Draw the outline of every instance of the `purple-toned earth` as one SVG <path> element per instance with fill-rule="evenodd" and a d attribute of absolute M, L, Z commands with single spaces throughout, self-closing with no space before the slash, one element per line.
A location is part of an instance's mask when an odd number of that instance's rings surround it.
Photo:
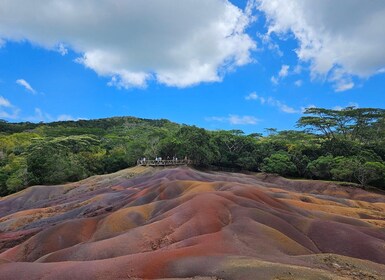
<path fill-rule="evenodd" d="M 249 174 L 199 171 L 185 167 L 172 169 L 162 169 L 146 167 L 136 167 L 108 175 L 97 176 L 75 183 L 57 186 L 35 186 L 18 193 L 0 199 L 0 279 L 72 279 L 311 279 L 385 279 L 385 195 L 368 192 L 358 188 L 340 186 L 329 182 L 301 180 L 290 180 L 268 174 Z"/>

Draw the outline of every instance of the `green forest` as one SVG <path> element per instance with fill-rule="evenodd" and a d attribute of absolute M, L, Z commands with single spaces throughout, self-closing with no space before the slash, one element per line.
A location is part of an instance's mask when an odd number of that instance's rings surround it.
<path fill-rule="evenodd" d="M 144 157 L 152 159 L 158 156 L 165 158 L 175 156 L 181 158 L 188 157 L 198 167 L 216 170 L 265 172 L 278 174 L 285 177 L 329 180 L 354 183 L 362 187 L 370 186 L 385 189 L 385 109 L 348 107 L 341 110 L 334 110 L 319 108 L 308 108 L 297 122 L 296 130 L 278 131 L 273 128 L 267 128 L 263 133 L 253 133 L 246 136 L 241 130 L 219 131 L 209 131 L 195 126 L 181 125 L 165 120 L 152 120 L 129 117 L 117 117 L 104 119 L 71 121 L 46 123 L 11 123 L 0 120 L 0 195 L 4 196 L 21 190 L 32 185 L 51 185 L 81 180 L 92 175 L 110 173 L 125 168 L 136 165 L 137 159 Z"/>

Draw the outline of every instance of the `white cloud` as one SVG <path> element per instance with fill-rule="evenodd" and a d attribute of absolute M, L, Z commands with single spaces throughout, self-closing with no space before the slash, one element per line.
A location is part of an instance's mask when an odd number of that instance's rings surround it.
<path fill-rule="evenodd" d="M 255 100 L 259 97 L 258 96 L 255 92 L 253 92 L 251 93 L 244 98 L 247 100 Z"/>
<path fill-rule="evenodd" d="M 19 114 L 20 110 L 14 110 L 10 112 L 7 111 L 0 108 L 0 118 L 3 119 L 9 119 L 14 120 L 19 118 Z"/>
<path fill-rule="evenodd" d="M 225 122 L 233 125 L 253 125 L 257 124 L 260 120 L 257 118 L 253 116 L 242 116 L 230 114 L 228 117 L 220 117 L 216 116 L 210 117 L 205 118 L 206 122 L 207 121 Z"/>
<path fill-rule="evenodd" d="M 279 108 L 280 110 L 281 111 L 285 113 L 294 114 L 299 113 L 299 111 L 277 100 L 276 100 L 271 104 L 275 104 L 272 106 L 275 106 Z"/>
<path fill-rule="evenodd" d="M 282 65 L 280 71 L 279 71 L 277 76 L 272 76 L 271 78 L 271 82 L 276 85 L 278 85 L 280 80 L 281 80 L 287 76 L 288 76 L 289 72 L 289 69 L 290 67 L 291 66 L 283 64 L 285 65 Z"/>
<path fill-rule="evenodd" d="M 354 83 L 352 82 L 347 81 L 343 80 L 339 81 L 335 84 L 334 88 L 336 92 L 340 92 L 352 89 L 354 87 Z"/>
<path fill-rule="evenodd" d="M 61 114 L 63 115 L 59 115 L 56 119 L 56 121 L 72 121 L 85 120 L 88 118 L 84 118 L 80 117 L 76 118 L 70 115 L 66 114 Z"/>
<path fill-rule="evenodd" d="M 289 72 L 289 67 L 290 69 L 289 65 L 282 65 L 282 66 L 278 74 L 279 77 L 282 78 L 286 77 L 287 76 Z"/>
<path fill-rule="evenodd" d="M 254 92 L 244 98 L 247 100 L 255 100 L 261 103 L 261 105 L 267 105 L 278 108 L 281 111 L 285 113 L 289 113 L 291 114 L 296 113 L 300 113 L 300 110 L 298 110 L 294 108 L 287 105 L 281 101 L 278 100 L 272 97 L 268 97 L 266 98 L 258 95 Z"/>
<path fill-rule="evenodd" d="M 0 97 L 0 107 L 4 107 L 9 108 L 13 106 L 11 104 L 10 101 L 5 98 L 1 96 Z"/>
<path fill-rule="evenodd" d="M 66 114 L 61 114 L 63 115 L 59 115 L 57 118 L 57 121 L 72 121 L 76 119 L 70 115 Z"/>
<path fill-rule="evenodd" d="M 13 119 L 18 119 L 19 115 L 20 109 L 16 107 L 7 99 L 1 96 L 0 97 L 0 118 L 5 119 L 10 119 L 15 120 Z"/>
<path fill-rule="evenodd" d="M 99 75 L 111 78 L 110 85 L 126 88 L 133 87 L 145 87 L 150 79 L 171 86 L 184 87 L 206 82 L 220 81 L 225 73 L 235 68 L 251 62 L 250 52 L 257 47 L 255 43 L 244 31 L 253 19 L 251 13 L 252 3 L 251 1 L 244 12 L 226 0 L 157 0 L 135 1 L 105 0 L 96 1 L 58 0 L 37 0 L 33 1 L 13 0 L 0 2 L 0 38 L 16 41 L 26 40 L 49 49 L 57 50 L 64 55 L 69 48 L 82 55 L 76 60 L 94 71 Z"/>
<path fill-rule="evenodd" d="M 280 57 L 284 56 L 283 55 L 283 53 L 280 49 L 279 45 L 272 40 L 271 37 L 265 34 L 262 34 L 258 33 L 257 35 L 259 39 L 261 39 L 262 44 L 267 46 L 268 49 L 274 53 L 275 53 Z"/>
<path fill-rule="evenodd" d="M 352 77 L 346 73 L 340 68 L 336 68 L 335 70 L 334 68 L 330 75 L 329 80 L 330 81 L 334 83 L 334 89 L 336 92 L 340 92 L 348 90 L 353 88 L 354 86 L 354 82 L 352 81 Z"/>
<path fill-rule="evenodd" d="M 68 54 L 68 50 L 64 45 L 63 43 L 59 43 L 58 48 L 57 46 L 57 50 L 62 56 L 66 56 L 64 55 Z"/>
<path fill-rule="evenodd" d="M 252 116 L 245 116 L 231 115 L 230 114 L 229 119 L 230 124 L 237 125 L 253 125 L 258 123 L 259 121 L 258 119 Z"/>
<path fill-rule="evenodd" d="M 301 65 L 296 65 L 294 68 L 293 73 L 296 74 L 300 74 L 302 72 L 303 68 Z"/>
<path fill-rule="evenodd" d="M 16 83 L 23 87 L 28 91 L 34 94 L 36 93 L 35 89 L 31 88 L 33 87 L 25 80 L 23 79 L 20 79 L 16 80 Z"/>
<path fill-rule="evenodd" d="M 130 72 L 124 70 L 117 73 L 111 78 L 110 82 L 108 82 L 108 86 L 114 86 L 120 89 L 123 88 L 137 87 L 141 88 L 145 88 L 147 84 L 146 85 L 147 80 L 151 77 L 151 75 L 144 72 L 140 72 L 136 73 Z"/>
<path fill-rule="evenodd" d="M 40 108 L 35 108 L 34 111 L 34 115 L 29 116 L 25 118 L 27 121 L 34 122 L 45 122 L 64 121 L 76 121 L 82 119 L 86 119 L 84 118 L 76 118 L 68 114 L 62 114 L 56 117 L 44 111 Z"/>
<path fill-rule="evenodd" d="M 268 35 L 274 33 L 280 36 L 292 33 L 299 42 L 299 46 L 296 51 L 299 59 L 304 62 L 310 62 L 313 77 L 326 76 L 337 67 L 344 74 L 339 77 L 343 80 L 329 79 L 335 86 L 336 92 L 354 88 L 354 82 L 345 80 L 351 75 L 365 78 L 381 72 L 385 65 L 385 28 L 385 3 L 381 0 L 366 1 L 356 0 L 314 0 L 310 1 L 302 0 L 256 0 L 258 4 L 258 9 L 264 12 L 268 21 Z"/>
<path fill-rule="evenodd" d="M 295 81 L 294 85 L 295 83 L 295 86 L 300 87 L 303 85 L 303 81 L 302 80 L 299 80 Z"/>
<path fill-rule="evenodd" d="M 263 104 L 267 101 L 266 100 L 265 98 L 258 95 L 257 94 L 256 92 L 253 92 L 251 93 L 247 96 L 244 98 L 247 100 L 257 100 L 262 104 Z"/>
<path fill-rule="evenodd" d="M 32 122 L 50 122 L 54 120 L 54 118 L 49 114 L 44 112 L 39 108 L 35 108 L 34 110 L 35 114 L 32 116 L 27 117 L 26 120 Z"/>
<path fill-rule="evenodd" d="M 279 83 L 279 79 L 274 76 L 271 77 L 271 81 L 274 85 L 278 85 Z"/>

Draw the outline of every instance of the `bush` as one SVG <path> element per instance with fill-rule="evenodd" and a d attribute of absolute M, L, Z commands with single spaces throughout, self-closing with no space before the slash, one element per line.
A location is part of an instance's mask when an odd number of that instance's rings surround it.
<path fill-rule="evenodd" d="M 327 180 L 332 179 L 332 177 L 331 170 L 334 168 L 335 164 L 334 158 L 332 156 L 328 155 L 329 156 L 322 156 L 308 164 L 307 168 L 311 175 L 312 175 L 318 179 L 323 179 Z"/>
<path fill-rule="evenodd" d="M 279 152 L 273 154 L 269 157 L 264 160 L 262 167 L 262 171 L 269 173 L 275 173 L 284 176 L 291 176 L 296 175 L 296 167 L 293 162 L 291 162 L 290 158 L 287 152 Z"/>

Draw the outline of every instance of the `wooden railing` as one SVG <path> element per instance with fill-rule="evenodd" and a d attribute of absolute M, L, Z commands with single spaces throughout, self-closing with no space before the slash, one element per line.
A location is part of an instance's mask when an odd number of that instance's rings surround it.
<path fill-rule="evenodd" d="M 183 165 L 187 165 L 192 164 L 192 161 L 190 160 L 149 160 L 145 159 L 147 160 L 138 160 L 137 163 L 138 166 L 170 166 Z"/>

